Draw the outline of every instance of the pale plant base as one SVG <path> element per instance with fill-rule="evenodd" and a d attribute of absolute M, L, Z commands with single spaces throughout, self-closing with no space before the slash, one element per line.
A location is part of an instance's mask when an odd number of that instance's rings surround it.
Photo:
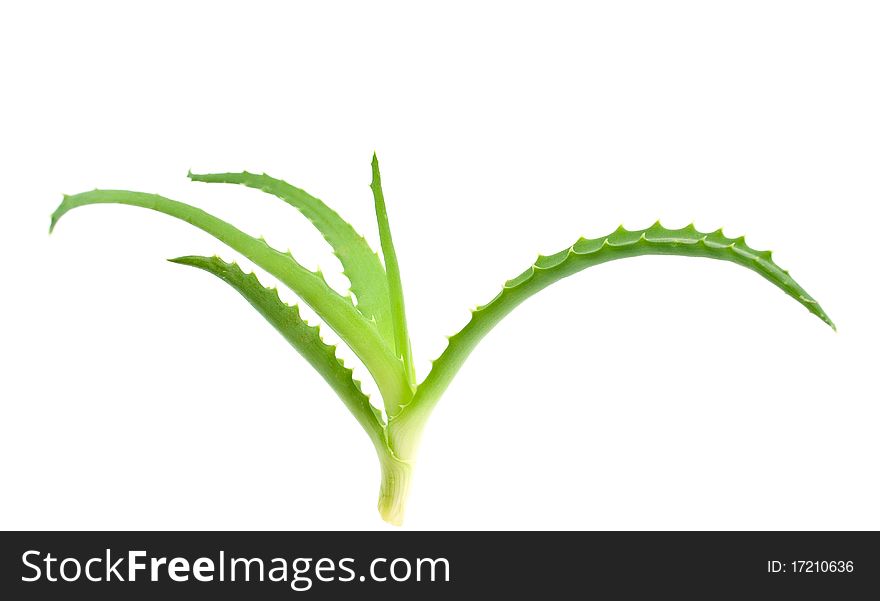
<path fill-rule="evenodd" d="M 396 526 L 401 526 L 404 519 L 406 504 L 409 494 L 413 471 L 413 463 L 399 460 L 389 456 L 381 459 L 381 480 L 378 504 L 378 510 L 384 521 Z"/>

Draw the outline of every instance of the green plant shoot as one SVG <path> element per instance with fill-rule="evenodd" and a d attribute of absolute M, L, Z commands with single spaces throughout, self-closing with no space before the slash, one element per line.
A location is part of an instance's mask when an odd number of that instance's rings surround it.
<path fill-rule="evenodd" d="M 322 235 L 341 264 L 353 295 L 341 295 L 327 284 L 321 273 L 306 269 L 288 252 L 279 252 L 263 241 L 200 209 L 158 195 L 120 190 L 95 190 L 65 197 L 51 218 L 50 232 L 66 212 L 85 205 L 114 203 L 151 209 L 184 221 L 212 235 L 282 282 L 318 315 L 360 359 L 374 379 L 383 401 L 384 413 L 374 407 L 331 346 L 324 343 L 318 329 L 301 319 L 298 308 L 281 301 L 276 290 L 264 287 L 253 273 L 245 273 L 233 262 L 225 262 L 218 257 L 188 256 L 171 259 L 174 263 L 191 266 L 215 275 L 242 295 L 326 381 L 365 430 L 378 455 L 381 473 L 378 509 L 384 520 L 396 525 L 402 524 L 420 437 L 434 406 L 480 340 L 521 302 L 564 277 L 605 262 L 645 255 L 671 255 L 709 258 L 732 262 L 754 271 L 794 299 L 833 329 L 834 325 L 820 306 L 789 274 L 774 263 L 770 252 L 751 249 L 742 238 L 727 238 L 721 230 L 701 234 L 692 225 L 679 229 L 667 229 L 658 222 L 646 229 L 631 231 L 622 227 L 599 239 L 580 239 L 559 253 L 540 257 L 521 274 L 506 282 L 497 297 L 472 311 L 471 320 L 453 337 L 421 383 L 416 378 L 405 313 L 401 276 L 392 239 L 376 154 L 372 160 L 372 188 L 382 253 L 381 258 L 354 228 L 323 202 L 300 189 L 262 173 L 188 174 L 196 182 L 241 184 L 274 195 L 301 212 Z"/>

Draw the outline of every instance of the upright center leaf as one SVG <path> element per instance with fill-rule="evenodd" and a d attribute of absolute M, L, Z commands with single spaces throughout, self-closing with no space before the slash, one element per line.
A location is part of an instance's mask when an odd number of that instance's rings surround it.
<path fill-rule="evenodd" d="M 375 208 L 379 230 L 381 247 L 385 263 L 392 316 L 393 331 L 397 356 L 401 359 L 411 388 L 416 389 L 416 375 L 414 369 L 410 342 L 408 333 L 400 271 L 390 229 L 381 181 L 378 159 L 374 152 L 372 160 L 372 177 L 371 188 L 373 193 Z M 397 413 L 396 409 L 388 413 L 393 414 Z"/>

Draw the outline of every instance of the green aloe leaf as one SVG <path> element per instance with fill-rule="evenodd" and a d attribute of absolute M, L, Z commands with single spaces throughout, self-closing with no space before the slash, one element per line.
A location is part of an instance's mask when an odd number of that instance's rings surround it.
<path fill-rule="evenodd" d="M 392 319 L 396 353 L 403 362 L 410 385 L 414 388 L 416 383 L 416 377 L 406 319 L 403 293 L 400 272 L 395 249 L 393 243 L 381 182 L 378 159 L 374 152 L 372 163 L 372 178 L 371 187 L 374 197 L 375 210 L 379 229 L 382 252 L 385 263 L 392 314 Z"/>
<path fill-rule="evenodd" d="M 190 180 L 198 182 L 239 184 L 271 194 L 295 208 L 309 220 L 329 244 L 342 265 L 343 272 L 350 282 L 350 288 L 357 300 L 357 309 L 369 320 L 375 319 L 381 335 L 392 345 L 394 340 L 388 285 L 384 268 L 377 254 L 357 231 L 336 212 L 319 199 L 288 183 L 265 174 L 245 173 L 188 174 Z"/>
<path fill-rule="evenodd" d="M 621 227 L 608 236 L 594 239 L 580 239 L 570 247 L 553 255 L 539 257 L 535 263 L 518 276 L 506 282 L 501 292 L 490 302 L 475 309 L 465 327 L 449 339 L 447 348 L 433 364 L 431 372 L 419 386 L 416 395 L 391 428 L 399 433 L 407 430 L 407 422 L 424 420 L 432 408 L 475 347 L 490 330 L 523 301 L 556 281 L 595 265 L 624 258 L 648 255 L 669 255 L 710 258 L 732 262 L 754 271 L 782 290 L 831 327 L 837 329 L 821 307 L 789 274 L 774 263 L 770 251 L 760 251 L 750 248 L 742 237 L 734 239 L 724 236 L 721 229 L 711 233 L 699 233 L 693 225 L 674 230 L 667 229 L 658 222 L 646 229 L 629 231 Z M 400 440 L 401 449 L 409 443 Z"/>
<path fill-rule="evenodd" d="M 358 312 L 352 302 L 329 287 L 321 274 L 307 270 L 288 253 L 282 253 L 270 247 L 265 241 L 252 237 L 224 221 L 198 208 L 154 194 L 117 190 L 96 190 L 66 197 L 53 214 L 50 228 L 51 232 L 62 216 L 72 209 L 88 205 L 110 203 L 129 205 L 154 210 L 182 220 L 214 236 L 283 282 L 319 315 L 352 349 L 370 371 L 384 397 L 397 398 L 409 398 L 409 388 L 402 364 L 379 334 L 375 323 L 367 320 Z"/>
<path fill-rule="evenodd" d="M 175 263 L 199 268 L 216 276 L 227 283 L 246 299 L 324 379 L 336 393 L 370 436 L 375 445 L 383 446 L 384 435 L 381 415 L 369 402 L 369 398 L 363 393 L 359 382 L 352 377 L 352 370 L 346 367 L 336 355 L 336 347 L 326 344 L 321 337 L 319 327 L 307 324 L 301 317 L 297 305 L 289 305 L 280 299 L 277 290 L 264 287 L 254 273 L 246 274 L 236 263 L 228 263 L 217 257 L 185 256 L 169 260 Z"/>

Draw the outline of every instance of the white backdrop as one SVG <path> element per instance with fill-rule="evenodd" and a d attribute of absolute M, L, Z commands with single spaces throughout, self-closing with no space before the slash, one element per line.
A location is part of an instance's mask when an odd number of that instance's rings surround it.
<path fill-rule="evenodd" d="M 184 254 L 236 255 L 205 234 L 159 214 L 121 206 L 90 207 L 70 214 L 49 238 L 49 216 L 64 194 L 100 187 L 152 191 L 199 205 L 328 272 L 334 285 L 346 286 L 338 265 L 303 217 L 276 199 L 241 187 L 190 183 L 184 175 L 193 171 L 265 171 L 310 191 L 336 208 L 378 247 L 368 183 L 371 152 L 379 152 L 420 377 L 475 306 L 488 300 L 539 253 L 554 253 L 577 239 L 654 222 L 747 235 L 751 246 L 776 250 L 774 258 L 823 304 L 840 329 L 836 334 L 761 277 L 730 263 L 653 256 L 607 264 L 566 279 L 521 306 L 482 342 L 441 401 L 424 437 L 405 527 L 416 529 L 880 529 L 877 357 L 877 246 L 880 140 L 880 13 L 873 2 L 783 2 L 445 3 L 429 10 L 410 3 L 319 3 L 152 2 L 138 9 L 119 2 L 34 2 L 0 8 L 0 163 L 3 167 L 0 467 L 0 528 L 387 529 L 375 510 L 379 467 L 367 438 L 325 384 L 237 294 L 210 275 L 163 261 Z"/>

